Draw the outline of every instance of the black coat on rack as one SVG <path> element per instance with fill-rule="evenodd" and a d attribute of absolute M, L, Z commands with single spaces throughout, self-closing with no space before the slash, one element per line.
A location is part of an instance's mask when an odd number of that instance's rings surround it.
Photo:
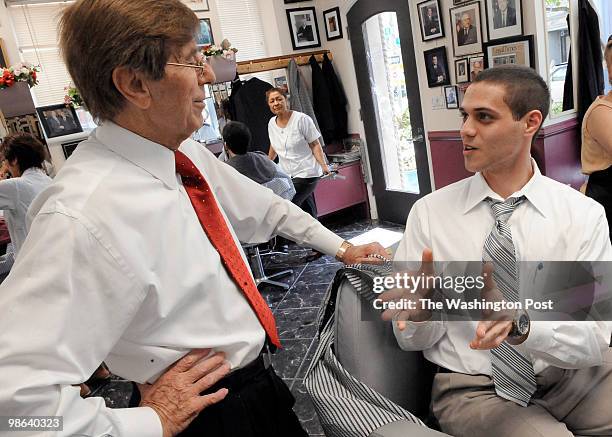
<path fill-rule="evenodd" d="M 309 61 L 312 71 L 312 83 L 313 107 L 325 144 L 330 144 L 335 138 L 335 125 L 330 92 L 328 89 L 327 82 L 324 76 L 321 68 L 316 60 L 315 56 L 311 56 Z"/>
<path fill-rule="evenodd" d="M 598 16 L 588 0 L 579 0 L 579 24 L 578 47 L 579 58 L 578 67 L 578 91 L 577 114 L 579 122 L 581 123 L 590 105 L 599 95 L 603 94 L 604 86 L 602 63 L 602 54 Z"/>
<path fill-rule="evenodd" d="M 334 70 L 332 63 L 326 53 L 323 58 L 322 67 L 322 71 L 326 82 L 330 97 L 334 121 L 334 138 L 336 141 L 340 141 L 348 137 L 348 116 L 346 106 L 348 102 L 342 86 Z"/>
<path fill-rule="evenodd" d="M 266 91 L 274 87 L 272 85 L 257 78 L 253 78 L 245 82 L 240 80 L 232 82 L 232 93 L 229 99 L 230 105 L 230 115 L 232 120 L 245 123 L 250 129 L 252 136 L 252 142 L 250 151 L 261 151 L 268 154 L 270 143 L 268 132 L 268 122 L 273 115 L 267 104 L 266 95 Z"/>

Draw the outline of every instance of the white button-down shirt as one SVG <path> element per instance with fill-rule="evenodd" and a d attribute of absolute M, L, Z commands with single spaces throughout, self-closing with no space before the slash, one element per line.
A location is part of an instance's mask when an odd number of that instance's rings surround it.
<path fill-rule="evenodd" d="M 154 381 L 166 368 L 195 347 L 224 351 L 234 370 L 256 359 L 266 336 L 248 302 L 223 267 L 218 254 L 205 235 L 175 168 L 174 152 L 108 122 L 94 131 L 79 147 L 58 174 L 51 186 L 32 203 L 32 227 L 13 270 L 0 289 L 0 410 L 3 415 L 59 415 L 64 417 L 64 435 L 162 436 L 161 424 L 151 408 L 107 409 L 102 398 L 80 399 L 78 388 L 69 386 L 86 380 L 103 360 L 115 374 L 136 382 Z M 264 242 L 277 233 L 331 255 L 336 253 L 343 240 L 296 207 L 218 160 L 200 144 L 188 139 L 180 148 L 195 164 L 208 182 L 232 230 L 234 242 Z"/>
<path fill-rule="evenodd" d="M 526 196 L 527 200 L 515 210 L 508 221 L 512 234 L 518 261 L 612 261 L 612 251 L 604 207 L 570 187 L 542 176 L 533 160 L 534 175 L 526 185 L 510 197 Z M 420 261 L 424 247 L 432 248 L 434 261 L 481 261 L 484 243 L 495 222 L 490 206 L 483 200 L 487 197 L 503 201 L 499 195 L 492 191 L 480 173 L 434 192 L 416 202 L 408 217 L 406 230 L 395 256 L 398 261 Z M 595 321 L 575 322 L 554 322 L 532 321 L 529 338 L 519 347 L 532 356 L 536 375 L 550 365 L 565 368 L 580 368 L 601 365 L 602 355 L 609 346 L 611 333 L 609 324 Z M 477 321 L 448 321 L 443 318 L 420 323 L 408 323 L 405 331 L 400 331 L 394 323 L 394 331 L 401 348 L 408 350 L 423 350 L 426 358 L 439 365 L 454 371 L 469 374 L 491 374 L 490 352 L 486 350 L 472 350 L 468 345 L 475 336 Z"/>
<path fill-rule="evenodd" d="M 286 127 L 282 128 L 276 123 L 277 117 L 270 118 L 268 127 L 268 131 L 272 147 L 279 156 L 279 164 L 282 170 L 293 178 L 309 178 L 318 177 L 323 174 L 322 169 L 313 154 L 309 144 L 320 138 L 321 134 L 317 130 L 312 119 L 308 115 L 295 111 L 293 111 Z"/>
<path fill-rule="evenodd" d="M 40 168 L 32 167 L 23 172 L 21 176 L 0 181 L 0 209 L 4 210 L 4 215 L 12 242 L 14 246 L 14 253 L 16 258 L 26 237 L 26 217 L 27 211 L 34 198 L 50 184 L 52 180 Z"/>

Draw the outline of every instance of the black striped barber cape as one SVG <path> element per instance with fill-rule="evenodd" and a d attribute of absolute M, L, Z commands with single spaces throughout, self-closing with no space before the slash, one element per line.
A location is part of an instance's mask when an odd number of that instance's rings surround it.
<path fill-rule="evenodd" d="M 352 265 L 340 270 L 327 291 L 325 302 L 318 315 L 320 342 L 315 352 L 313 360 L 306 372 L 304 384 L 313 402 L 314 406 L 327 437 L 367 437 L 375 430 L 389 423 L 404 420 L 410 421 L 425 427 L 422 421 L 412 414 L 364 384 L 347 372 L 336 358 L 333 349 L 335 338 L 335 317 L 336 297 L 342 281 L 346 278 L 364 300 L 371 301 L 377 296 L 372 290 L 374 275 L 388 275 L 391 271 L 390 263 L 383 265 Z"/>

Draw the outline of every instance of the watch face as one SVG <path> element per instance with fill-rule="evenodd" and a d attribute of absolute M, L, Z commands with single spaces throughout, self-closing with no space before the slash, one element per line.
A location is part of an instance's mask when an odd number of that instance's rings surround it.
<path fill-rule="evenodd" d="M 519 335 L 523 335 L 527 333 L 529 329 L 529 317 L 525 314 L 521 314 L 518 319 L 516 325 L 519 332 Z"/>

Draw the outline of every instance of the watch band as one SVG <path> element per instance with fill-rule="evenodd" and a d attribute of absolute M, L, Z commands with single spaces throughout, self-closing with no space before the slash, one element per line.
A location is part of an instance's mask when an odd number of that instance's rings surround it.
<path fill-rule="evenodd" d="M 336 254 L 335 258 L 339 261 L 343 261 L 343 259 L 348 248 L 352 247 L 354 245 L 349 242 L 345 240 L 342 243 Z"/>
<path fill-rule="evenodd" d="M 530 318 L 528 314 L 525 310 L 517 310 L 514 318 L 512 321 L 512 327 L 508 335 L 506 340 L 509 344 L 514 345 L 518 345 L 524 342 L 527 338 L 529 334 L 530 330 Z M 527 326 L 522 328 L 518 327 L 523 317 Z"/>

